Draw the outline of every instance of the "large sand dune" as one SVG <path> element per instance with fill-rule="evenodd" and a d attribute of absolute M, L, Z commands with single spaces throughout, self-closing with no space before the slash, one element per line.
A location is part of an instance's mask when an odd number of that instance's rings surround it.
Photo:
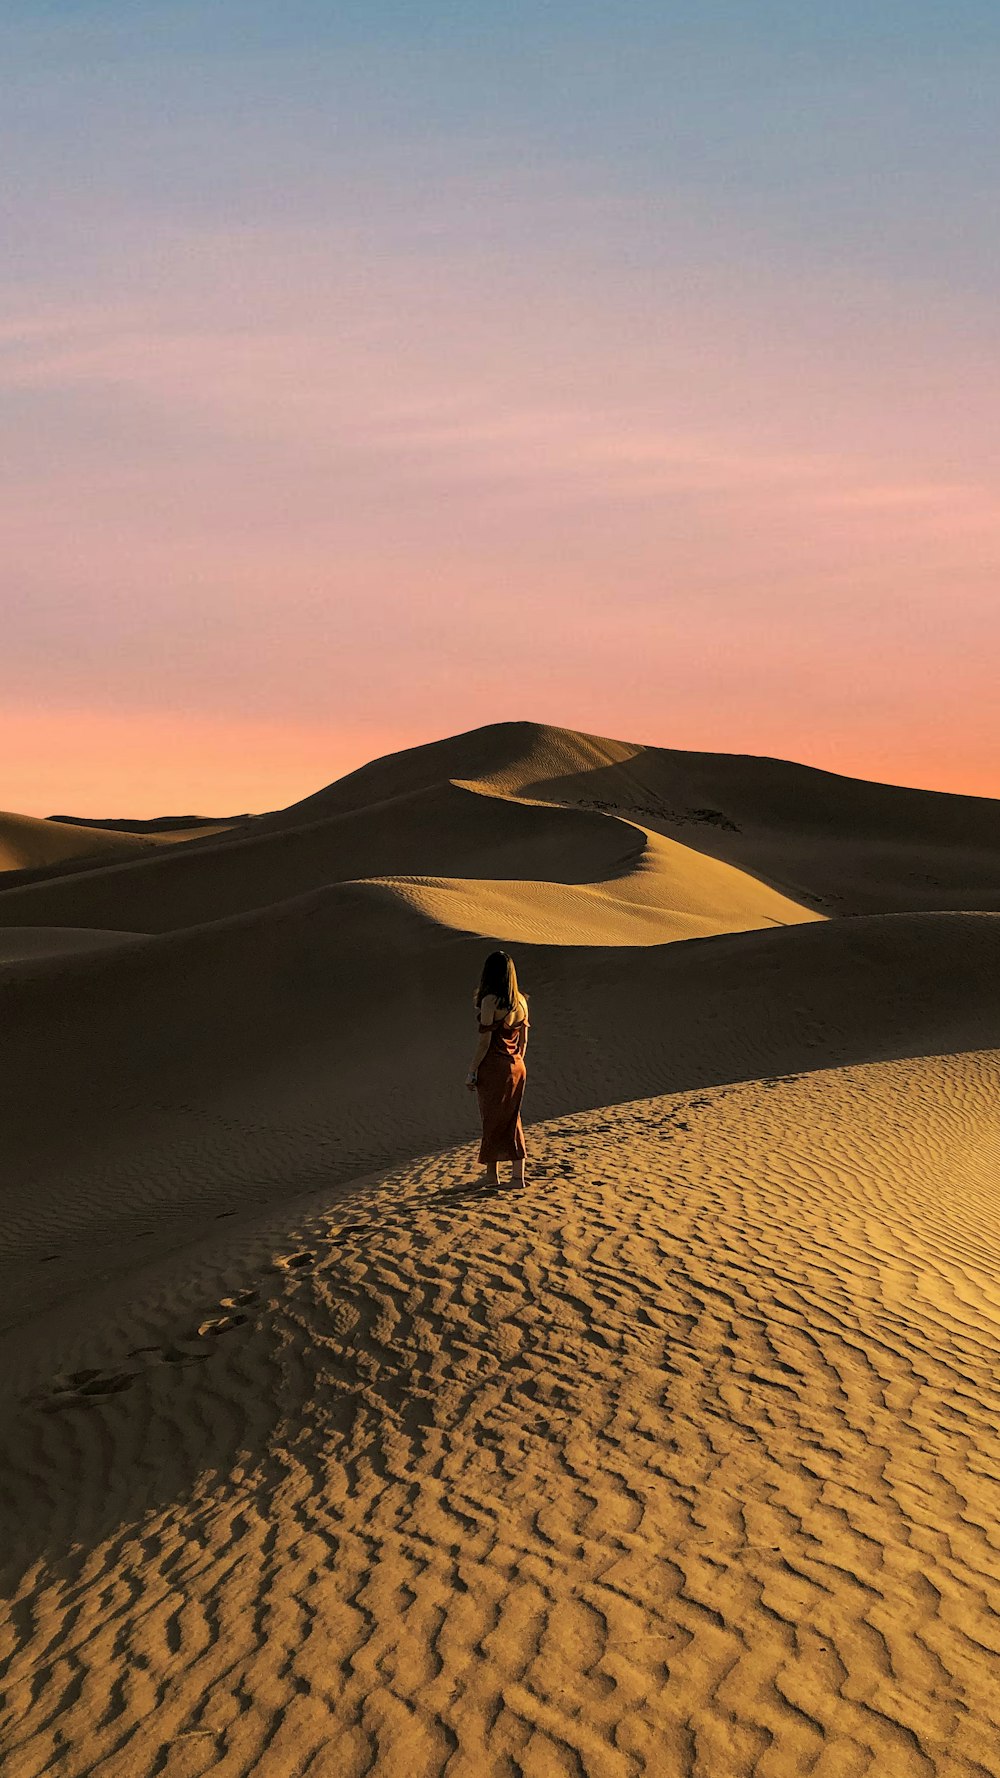
<path fill-rule="evenodd" d="M 778 762 L 683 755 L 517 723 L 377 761 L 301 804 L 163 852 L 15 882 L 0 897 L 0 1079 L 3 1083 L 3 1544 L 9 1597 L 4 1774 L 153 1774 L 621 1775 L 1000 1774 L 1000 1542 L 1000 1330 L 996 1174 L 1000 1153 L 1000 811 L 995 803 L 860 784 Z M 473 1040 L 470 992 L 488 940 L 511 942 L 531 997 L 529 1177 L 524 1193 L 483 1191 L 472 1163 L 474 1109 L 460 1085 Z"/>
<path fill-rule="evenodd" d="M 916 911 L 922 908 L 1000 908 L 997 868 L 1000 851 L 1000 802 L 899 788 L 849 779 L 780 760 L 670 751 L 524 723 L 497 725 L 375 762 L 288 811 L 265 819 L 278 827 L 336 809 L 359 807 L 403 789 L 418 790 L 448 777 L 512 795 L 619 814 L 769 880 L 794 898 L 805 895 L 828 912 Z"/>

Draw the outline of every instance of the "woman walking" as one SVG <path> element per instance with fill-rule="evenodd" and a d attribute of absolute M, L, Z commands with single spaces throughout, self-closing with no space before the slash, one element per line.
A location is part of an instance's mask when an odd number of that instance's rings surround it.
<path fill-rule="evenodd" d="M 529 1026 L 527 1001 L 518 986 L 514 963 L 505 951 L 495 951 L 487 957 L 474 999 L 480 1037 L 466 1081 L 468 1089 L 477 1091 L 483 1129 L 479 1160 L 485 1164 L 487 1182 L 497 1184 L 497 1162 L 509 1159 L 512 1163 L 511 1184 L 524 1184 L 525 1147 L 520 1112 L 526 1081 L 525 1053 Z"/>

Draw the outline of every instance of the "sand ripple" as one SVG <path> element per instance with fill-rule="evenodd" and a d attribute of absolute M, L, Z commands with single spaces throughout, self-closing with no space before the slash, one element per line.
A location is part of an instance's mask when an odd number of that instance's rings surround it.
<path fill-rule="evenodd" d="M 487 1194 L 451 1151 L 361 1185 L 332 1208 L 243 1233 L 214 1275 L 166 1278 L 141 1315 L 94 1331 L 89 1373 L 40 1382 L 6 1436 L 5 1505 L 17 1548 L 7 1642 L 8 1774 L 238 1773 L 607 1775 L 998 1774 L 1000 1721 L 994 1666 L 1000 1651 L 1000 1332 L 995 1181 L 998 1053 L 771 1080 L 575 1114 L 535 1129 L 536 1173 L 524 1192 Z"/>

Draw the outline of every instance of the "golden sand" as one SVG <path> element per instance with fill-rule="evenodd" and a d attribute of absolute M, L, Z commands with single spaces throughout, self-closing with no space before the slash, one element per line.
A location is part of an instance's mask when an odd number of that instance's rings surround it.
<path fill-rule="evenodd" d="M 854 783 L 776 762 L 671 754 L 525 725 L 504 725 L 376 763 L 291 810 L 131 860 L 71 865 L 0 892 L 0 1067 L 4 1098 L 2 1320 L 3 1775 L 409 1778 L 766 1778 L 1000 1774 L 1000 996 L 1000 804 Z M 510 941 L 531 997 L 526 1189 L 485 1190 L 473 1162 L 474 1106 L 460 1086 L 474 1037 L 468 999 L 488 940 Z"/>

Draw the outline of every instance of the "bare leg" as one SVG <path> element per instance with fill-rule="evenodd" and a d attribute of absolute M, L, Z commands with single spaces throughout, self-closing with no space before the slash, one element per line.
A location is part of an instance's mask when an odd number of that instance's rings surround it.
<path fill-rule="evenodd" d="M 497 1162 L 488 1162 L 486 1165 L 486 1172 L 485 1179 L 487 1184 L 494 1185 L 498 1184 Z"/>
<path fill-rule="evenodd" d="M 524 1157 L 512 1161 L 512 1167 L 511 1184 L 515 1186 L 524 1186 L 524 1168 L 525 1162 Z"/>

